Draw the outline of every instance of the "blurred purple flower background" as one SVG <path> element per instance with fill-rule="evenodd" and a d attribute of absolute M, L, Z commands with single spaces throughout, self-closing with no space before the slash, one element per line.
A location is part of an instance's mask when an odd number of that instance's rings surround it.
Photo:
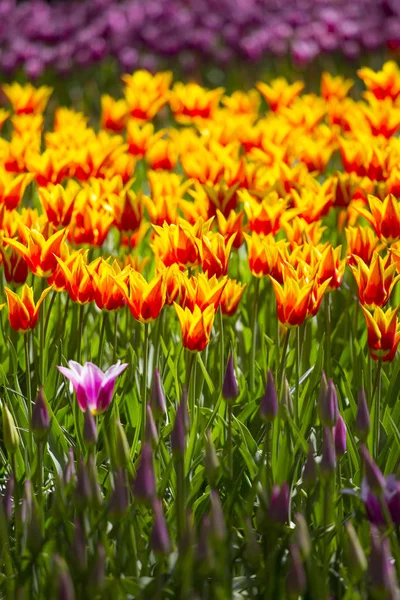
<path fill-rule="evenodd" d="M 95 63 L 106 57 L 115 58 L 124 72 L 140 68 L 155 69 L 165 65 L 174 56 L 174 63 L 189 71 L 208 60 L 224 68 L 238 59 L 246 61 L 260 61 L 270 56 L 282 56 L 291 55 L 297 64 L 308 64 L 321 53 L 341 52 L 346 58 L 356 58 L 360 53 L 386 47 L 394 49 L 400 46 L 400 2 L 396 0 L 297 0 L 288 3 L 277 0 L 105 0 L 57 1 L 50 3 L 40 0 L 27 1 L 18 3 L 14 0 L 0 0 L 0 69 L 8 74 L 22 68 L 30 78 L 36 78 L 49 67 L 62 74 Z"/>

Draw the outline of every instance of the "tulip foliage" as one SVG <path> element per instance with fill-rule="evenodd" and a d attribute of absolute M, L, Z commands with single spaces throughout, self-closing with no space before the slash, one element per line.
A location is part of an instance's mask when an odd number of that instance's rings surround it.
<path fill-rule="evenodd" d="M 100 126 L 90 126 L 88 115 L 60 106 L 45 113 L 52 89 L 11 84 L 3 88 L 9 104 L 4 110 L 0 154 L 0 393 L 1 415 L 0 596 L 6 598 L 233 598 L 396 598 L 400 573 L 400 484 L 397 478 L 400 460 L 399 345 L 400 209 L 400 69 L 388 62 L 380 72 L 362 68 L 353 93 L 351 81 L 323 73 L 320 94 L 308 93 L 301 82 L 259 82 L 256 89 L 232 93 L 173 81 L 171 73 L 139 71 L 123 77 L 123 98 L 102 97 Z"/>

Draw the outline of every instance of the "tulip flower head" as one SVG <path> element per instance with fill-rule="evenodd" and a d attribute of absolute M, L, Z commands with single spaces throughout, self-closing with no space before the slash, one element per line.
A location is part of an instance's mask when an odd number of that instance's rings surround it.
<path fill-rule="evenodd" d="M 70 368 L 59 366 L 57 367 L 60 372 L 71 381 L 77 396 L 78 404 L 82 411 L 90 410 L 94 414 L 102 413 L 106 411 L 111 402 L 115 384 L 116 378 L 127 368 L 128 364 L 119 361 L 110 367 L 104 372 L 96 365 L 90 362 L 86 362 L 83 366 L 72 360 L 68 362 Z"/>

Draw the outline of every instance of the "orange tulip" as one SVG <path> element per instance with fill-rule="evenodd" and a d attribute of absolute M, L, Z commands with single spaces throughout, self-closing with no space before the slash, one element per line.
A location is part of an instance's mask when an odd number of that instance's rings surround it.
<path fill-rule="evenodd" d="M 150 144 L 146 152 L 146 161 L 151 169 L 156 170 L 161 170 L 172 171 L 176 166 L 178 158 L 178 150 L 175 142 L 170 139 L 158 139 Z"/>
<path fill-rule="evenodd" d="M 332 290 L 339 288 L 341 284 L 343 277 L 346 263 L 346 259 L 340 260 L 342 247 L 333 248 L 332 244 L 328 244 L 320 258 L 317 273 L 317 282 L 320 284 L 329 279 L 330 280 L 329 289 Z"/>
<path fill-rule="evenodd" d="M 40 307 L 45 298 L 50 291 L 51 287 L 46 288 L 42 293 L 38 301 L 35 306 L 33 294 L 33 288 L 25 284 L 22 289 L 21 298 L 17 294 L 6 287 L 5 289 L 9 312 L 9 321 L 12 328 L 17 331 L 24 332 L 34 329 L 38 321 Z"/>
<path fill-rule="evenodd" d="M 111 96 L 106 94 L 101 96 L 101 127 L 110 131 L 117 132 L 121 132 L 125 127 L 128 115 L 128 108 L 127 103 L 123 100 L 116 100 Z"/>
<path fill-rule="evenodd" d="M 395 356 L 400 340 L 400 324 L 397 315 L 399 307 L 394 309 L 390 308 L 384 313 L 380 307 L 375 307 L 373 315 L 363 306 L 361 306 L 366 320 L 368 335 L 368 345 L 371 357 L 375 360 L 381 359 L 386 362 L 392 361 Z"/>
<path fill-rule="evenodd" d="M 215 111 L 224 92 L 223 88 L 218 88 L 211 90 L 206 89 L 195 83 L 184 84 L 177 81 L 173 87 L 169 97 L 169 101 L 171 109 L 177 122 L 182 123 L 190 123 L 193 119 L 198 118 L 207 119 L 211 117 Z"/>
<path fill-rule="evenodd" d="M 220 277 L 227 274 L 230 254 L 236 233 L 234 234 L 227 240 L 220 234 L 211 232 L 206 235 L 202 235 L 201 239 L 196 238 L 197 245 L 198 245 L 201 263 L 204 273 L 207 273 L 210 278 L 213 276 Z"/>
<path fill-rule="evenodd" d="M 371 224 L 379 238 L 389 244 L 400 239 L 400 201 L 391 194 L 388 194 L 383 201 L 372 195 L 368 196 L 369 205 L 371 212 L 361 208 L 358 209 L 361 215 L 367 219 Z"/>
<path fill-rule="evenodd" d="M 126 300 L 120 286 L 116 284 L 115 280 L 116 276 L 127 283 L 129 276 L 129 272 L 127 267 L 122 272 L 116 260 L 110 265 L 102 258 L 95 271 L 91 270 L 89 264 L 89 270 L 92 274 L 92 280 L 94 292 L 94 301 L 99 309 L 111 311 L 122 307 L 126 304 Z"/>
<path fill-rule="evenodd" d="M 134 156 L 143 158 L 150 147 L 153 144 L 165 134 L 165 130 L 160 130 L 154 133 L 154 126 L 151 122 L 144 125 L 140 125 L 134 120 L 130 120 L 127 125 L 127 130 L 128 152 Z"/>
<path fill-rule="evenodd" d="M 46 187 L 39 187 L 38 192 L 40 201 L 43 209 L 46 214 L 48 221 L 56 227 L 65 227 L 70 224 L 74 207 L 76 197 L 81 188 L 76 182 L 70 180 L 65 188 L 59 184 L 56 185 L 50 184 Z"/>
<path fill-rule="evenodd" d="M 66 258 L 68 250 L 65 241 L 67 231 L 63 229 L 53 234 L 46 240 L 42 234 L 34 229 L 29 229 L 26 225 L 21 225 L 22 230 L 27 241 L 27 246 L 15 239 L 9 238 L 4 238 L 4 241 L 22 257 L 26 262 L 31 272 L 40 277 L 48 277 L 54 272 L 57 267 L 57 258 Z"/>
<path fill-rule="evenodd" d="M 14 176 L 4 169 L 0 169 L 0 205 L 4 205 L 6 209 L 10 211 L 16 209 L 20 202 L 28 185 L 30 184 L 34 177 L 32 174 L 25 173 Z"/>
<path fill-rule="evenodd" d="M 147 323 L 156 319 L 159 315 L 165 303 L 166 297 L 166 288 L 162 272 L 156 275 L 148 283 L 141 273 L 131 269 L 129 273 L 128 283 L 125 282 L 125 272 L 123 277 L 120 275 L 115 277 L 115 281 L 124 294 L 127 301 L 130 312 L 136 320 L 143 323 Z"/>
<path fill-rule="evenodd" d="M 181 272 L 177 264 L 173 264 L 166 269 L 162 262 L 157 265 L 156 271 L 162 275 L 165 285 L 166 296 L 165 304 L 172 305 L 176 301 L 182 290 L 182 281 Z"/>
<path fill-rule="evenodd" d="M 365 263 L 362 258 L 356 257 L 356 266 L 350 266 L 356 281 L 358 288 L 360 303 L 367 306 L 384 306 L 388 301 L 395 285 L 400 278 L 400 275 L 394 276 L 397 267 L 396 262 L 391 262 L 391 256 L 390 254 L 384 259 L 375 251 L 370 266 Z"/>
<path fill-rule="evenodd" d="M 226 315 L 231 316 L 236 313 L 237 309 L 247 285 L 247 284 L 242 285 L 241 283 L 237 281 L 232 279 L 228 279 L 225 285 L 220 298 L 220 306 L 223 314 Z"/>
<path fill-rule="evenodd" d="M 111 203 L 114 212 L 115 218 L 114 222 L 120 232 L 127 232 L 131 233 L 139 229 L 143 215 L 143 197 L 140 190 L 137 194 L 131 190 L 123 190 L 122 192 L 113 196 Z"/>
<path fill-rule="evenodd" d="M 252 274 L 257 277 L 262 277 L 267 275 L 271 275 L 279 281 L 282 281 L 282 263 L 288 257 L 287 252 L 287 242 L 282 240 L 277 242 L 271 235 L 264 238 L 253 233 L 252 236 L 245 234 L 248 250 L 248 256 L 249 266 Z"/>
<path fill-rule="evenodd" d="M 131 75 L 124 75 L 122 78 L 126 86 L 124 92 L 130 115 L 139 122 L 150 121 L 164 105 L 166 103 L 168 92 L 173 75 L 169 72 L 159 72 L 154 75 L 145 70 L 139 70 Z"/>
<path fill-rule="evenodd" d="M 354 81 L 350 79 L 346 79 L 340 76 L 333 76 L 328 72 L 323 72 L 321 78 L 321 95 L 324 99 L 329 101 L 336 100 L 342 100 L 347 97 L 349 90 L 354 86 Z"/>
<path fill-rule="evenodd" d="M 21 85 L 15 82 L 11 84 L 5 84 L 2 89 L 9 100 L 15 113 L 18 114 L 32 114 L 30 113 L 40 114 L 44 112 L 49 98 L 52 92 L 52 88 L 45 86 L 35 88 L 30 84 Z"/>
<path fill-rule="evenodd" d="M 246 189 L 239 193 L 240 200 L 244 203 L 244 207 L 247 215 L 250 230 L 259 235 L 266 236 L 270 234 L 274 235 L 279 231 L 281 218 L 285 212 L 288 204 L 275 192 L 271 192 L 261 201 L 256 200 Z"/>
<path fill-rule="evenodd" d="M 200 256 L 198 244 L 200 236 L 208 232 L 211 225 L 212 220 L 206 221 L 199 219 L 197 223 L 192 226 L 185 221 L 181 220 L 176 224 L 169 225 L 165 222 L 162 227 L 153 225 L 155 234 L 151 246 L 155 256 L 163 262 L 165 266 L 169 266 L 175 263 L 183 267 L 192 267 L 200 265 Z"/>
<path fill-rule="evenodd" d="M 227 280 L 226 276 L 219 281 L 215 275 L 209 278 L 205 274 L 199 273 L 197 276 L 189 278 L 181 275 L 182 294 L 183 298 L 180 304 L 184 307 L 188 307 L 192 313 L 196 304 L 201 310 L 205 310 L 208 306 L 213 305 L 215 310 L 217 310 Z"/>
<path fill-rule="evenodd" d="M 9 283 L 13 282 L 17 284 L 21 284 L 25 283 L 29 272 L 28 266 L 24 258 L 13 249 L 9 248 L 7 244 L 0 245 L 0 251 L 3 261 L 4 272 L 6 280 Z"/>
<path fill-rule="evenodd" d="M 357 74 L 364 82 L 369 92 L 370 92 L 378 99 L 390 98 L 395 101 L 400 94 L 400 71 L 396 61 L 387 61 L 383 66 L 382 70 L 376 72 L 371 69 L 366 67 L 358 70 Z"/>
<path fill-rule="evenodd" d="M 64 279 L 65 285 L 65 289 L 73 302 L 81 304 L 92 302 L 94 299 L 93 274 L 86 263 L 86 255 L 78 251 L 64 261 L 58 258 L 59 272 L 58 277 L 56 281 L 56 285 L 62 285 L 62 279 Z"/>
<path fill-rule="evenodd" d="M 206 347 L 209 342 L 210 336 L 215 314 L 215 310 L 213 305 L 208 306 L 203 312 L 196 304 L 191 312 L 189 308 L 182 309 L 178 304 L 174 303 L 175 309 L 180 323 L 182 334 L 182 342 L 184 347 L 192 351 L 201 351 Z"/>
<path fill-rule="evenodd" d="M 259 82 L 255 85 L 269 105 L 270 109 L 274 112 L 278 111 L 284 107 L 290 106 L 299 95 L 304 87 L 304 83 L 299 81 L 290 84 L 282 77 L 273 80 L 270 85 L 262 82 Z"/>
<path fill-rule="evenodd" d="M 301 245 L 305 243 L 310 243 L 316 245 L 320 242 L 323 233 L 326 227 L 323 227 L 321 221 L 315 221 L 311 223 L 307 222 L 304 218 L 297 216 L 288 220 L 282 218 L 282 229 L 283 229 L 292 249 L 298 245 Z"/>
<path fill-rule="evenodd" d="M 295 327 L 302 324 L 308 318 L 315 315 L 318 311 L 324 294 L 330 283 L 329 278 L 319 285 L 314 278 L 309 283 L 307 277 L 299 277 L 293 267 L 286 263 L 283 273 L 283 283 L 282 285 L 271 276 L 271 280 L 276 297 L 278 318 L 283 325 Z"/>
<path fill-rule="evenodd" d="M 373 256 L 375 251 L 379 252 L 382 246 L 380 243 L 373 230 L 368 227 L 362 227 L 359 225 L 355 227 L 349 227 L 345 230 L 348 248 L 348 254 L 347 258 L 349 266 L 357 266 L 357 257 L 360 257 L 366 265 L 370 265 Z"/>
<path fill-rule="evenodd" d="M 226 218 L 222 212 L 217 209 L 216 213 L 218 224 L 219 233 L 224 237 L 226 242 L 234 234 L 236 234 L 232 246 L 237 249 L 244 243 L 244 231 L 243 224 L 244 212 L 242 211 L 237 212 L 232 209 Z"/>

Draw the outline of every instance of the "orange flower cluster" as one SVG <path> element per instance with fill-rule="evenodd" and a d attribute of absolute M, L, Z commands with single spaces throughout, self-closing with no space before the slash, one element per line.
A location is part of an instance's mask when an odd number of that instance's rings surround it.
<path fill-rule="evenodd" d="M 142 323 L 152 322 L 173 304 L 181 327 L 183 345 L 191 351 L 201 351 L 209 342 L 216 313 L 234 316 L 251 276 L 265 280 L 276 298 L 278 320 L 286 327 L 296 327 L 315 318 L 326 294 L 341 288 L 347 263 L 353 276 L 367 324 L 369 348 L 373 359 L 392 360 L 400 337 L 396 306 L 389 308 L 400 271 L 400 104 L 400 71 L 394 63 L 387 63 L 379 73 L 363 68 L 358 73 L 367 88 L 361 100 L 348 96 L 354 81 L 322 74 L 320 94 L 305 93 L 303 82 L 289 83 L 283 78 L 257 84 L 257 89 L 227 95 L 222 88 L 210 90 L 194 83 L 173 83 L 171 74 L 140 71 L 123 77 L 123 98 L 117 100 L 108 95 L 101 97 L 101 130 L 92 129 L 85 115 L 68 108 L 55 109 L 53 130 L 44 130 L 44 112 L 52 90 L 14 84 L 2 86 L 10 106 L 1 112 L 1 124 L 9 119 L 8 136 L 0 138 L 0 256 L 8 286 L 24 285 L 29 274 L 47 280 L 48 287 L 35 308 L 31 288 L 6 292 L 11 326 L 23 332 L 36 326 L 38 308 L 48 290 L 67 294 L 75 304 L 95 303 L 100 310 L 113 311 L 127 306 L 134 319 Z"/>

